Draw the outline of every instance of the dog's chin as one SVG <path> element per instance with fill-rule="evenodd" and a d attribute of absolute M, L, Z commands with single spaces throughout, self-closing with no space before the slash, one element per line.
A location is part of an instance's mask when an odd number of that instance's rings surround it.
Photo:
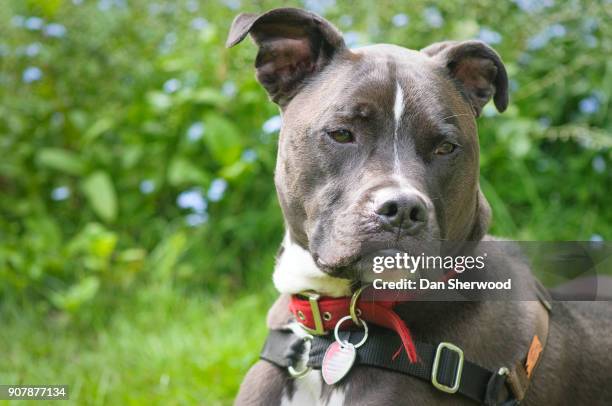
<path fill-rule="evenodd" d="M 409 253 L 415 254 L 417 251 L 409 250 L 403 250 L 396 248 L 386 248 L 372 251 L 361 252 L 349 258 L 343 258 L 340 265 L 332 266 L 326 263 L 319 258 L 317 260 L 317 266 L 324 272 L 330 276 L 336 278 L 348 279 L 354 284 L 369 281 L 372 275 L 374 260 L 377 257 L 394 257 L 398 254 Z"/>
<path fill-rule="evenodd" d="M 364 274 L 371 274 L 374 262 L 374 258 L 394 256 L 405 253 L 416 256 L 424 253 L 431 254 L 437 253 L 440 248 L 440 240 L 435 237 L 437 228 L 432 228 L 424 231 L 419 236 L 405 236 L 398 238 L 396 234 L 384 233 L 375 233 L 370 235 L 356 234 L 352 236 L 348 233 L 337 233 L 345 237 L 341 239 L 330 237 L 318 239 L 321 243 L 312 247 L 310 251 L 313 259 L 319 269 L 331 277 L 347 279 L 357 281 L 361 280 Z"/>

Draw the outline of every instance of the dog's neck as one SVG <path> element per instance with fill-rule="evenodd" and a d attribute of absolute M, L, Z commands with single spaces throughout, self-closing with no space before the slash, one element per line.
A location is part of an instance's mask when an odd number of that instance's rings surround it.
<path fill-rule="evenodd" d="M 279 256 L 277 258 L 275 269 L 273 275 L 273 281 L 276 288 L 280 293 L 291 294 L 295 294 L 307 290 L 312 290 L 324 296 L 334 297 L 351 296 L 351 285 L 350 280 L 332 277 L 328 275 L 317 267 L 309 252 L 293 242 L 287 233 L 284 238 Z"/>
<path fill-rule="evenodd" d="M 494 365 L 523 356 L 522 350 L 529 344 L 537 313 L 541 305 L 536 301 L 445 302 L 411 301 L 397 304 L 395 310 L 419 340 L 430 342 L 445 340 L 462 344 L 466 353 L 477 354 L 481 363 Z M 283 328 L 292 316 L 289 310 L 290 295 L 306 290 L 313 290 L 322 295 L 333 297 L 351 296 L 351 284 L 349 280 L 330 277 L 317 267 L 308 251 L 295 244 L 286 236 L 274 270 L 273 278 L 275 287 L 282 294 L 268 313 L 268 327 L 272 329 Z M 497 266 L 504 271 L 511 272 L 516 277 L 515 282 L 521 285 L 521 289 L 528 289 L 529 281 L 533 276 L 526 270 L 510 269 L 509 263 L 501 263 Z M 481 347 L 482 341 L 499 343 L 495 352 L 484 351 Z"/>

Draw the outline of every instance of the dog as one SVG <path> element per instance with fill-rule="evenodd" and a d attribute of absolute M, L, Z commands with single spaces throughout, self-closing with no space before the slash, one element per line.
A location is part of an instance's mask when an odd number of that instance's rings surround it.
<path fill-rule="evenodd" d="M 257 79 L 281 110 L 282 122 L 274 181 L 287 228 L 272 278 L 281 295 L 268 314 L 269 330 L 290 329 L 300 338 L 308 335 L 296 326 L 295 313 L 290 311 L 292 296 L 307 290 L 329 298 L 349 297 L 355 293 L 355 283 L 372 252 L 391 248 L 400 251 L 410 251 L 423 241 L 486 242 L 491 210 L 479 186 L 479 147 L 476 120 L 490 99 L 500 113 L 508 107 L 508 77 L 501 57 L 490 47 L 481 41 L 439 42 L 418 51 L 392 45 L 377 45 L 348 49 L 339 30 L 321 16 L 301 9 L 279 8 L 260 14 L 240 14 L 233 21 L 226 44 L 230 48 L 250 35 L 259 49 L 255 64 Z M 511 402 L 489 398 L 484 404 L 579 405 L 612 404 L 612 306 L 606 302 L 554 302 L 550 315 L 541 316 L 543 306 L 538 300 L 501 302 L 410 302 L 398 304 L 395 312 L 422 342 L 453 342 L 475 363 L 494 372 L 491 379 L 507 388 L 507 381 L 496 379 L 509 371 L 498 367 L 523 362 L 527 348 L 538 365 L 522 393 Z M 385 368 L 356 364 L 344 379 L 333 385 L 326 384 L 316 368 L 295 379 L 286 369 L 262 358 L 247 373 L 236 399 L 236 405 L 473 405 L 475 400 L 454 394 L 446 387 Z M 523 282 L 523 289 L 537 290 L 531 271 L 507 255 L 490 266 Z M 535 340 L 533 332 L 541 317 L 546 319 L 546 337 Z"/>

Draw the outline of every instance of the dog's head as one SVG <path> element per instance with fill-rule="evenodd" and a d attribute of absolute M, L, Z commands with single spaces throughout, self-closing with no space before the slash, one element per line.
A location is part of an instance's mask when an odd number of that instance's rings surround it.
<path fill-rule="evenodd" d="M 499 112 L 508 107 L 507 76 L 502 60 L 493 49 L 479 41 L 437 43 L 418 51 L 391 45 L 378 45 L 348 50 L 340 32 L 329 22 L 315 14 L 300 9 L 280 8 L 260 15 L 240 14 L 233 22 L 226 45 L 234 46 L 250 34 L 259 48 L 255 64 L 258 80 L 281 110 L 282 118 L 275 182 L 291 240 L 309 252 L 319 268 L 334 276 L 346 276 L 361 261 L 382 250 L 413 251 L 424 241 L 478 241 L 487 230 L 490 209 L 479 189 L 479 149 L 475 119 L 492 97 Z"/>

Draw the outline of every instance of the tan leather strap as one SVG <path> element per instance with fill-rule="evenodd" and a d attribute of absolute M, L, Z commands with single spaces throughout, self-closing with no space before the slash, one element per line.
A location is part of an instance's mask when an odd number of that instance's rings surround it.
<path fill-rule="evenodd" d="M 548 339 L 550 311 L 552 306 L 550 299 L 545 289 L 538 283 L 538 295 L 541 304 L 536 315 L 536 320 L 535 333 L 533 337 L 528 351 L 524 359 L 520 360 L 508 373 L 507 381 L 515 398 L 520 401 L 524 398 L 532 378 L 540 361 Z"/>

